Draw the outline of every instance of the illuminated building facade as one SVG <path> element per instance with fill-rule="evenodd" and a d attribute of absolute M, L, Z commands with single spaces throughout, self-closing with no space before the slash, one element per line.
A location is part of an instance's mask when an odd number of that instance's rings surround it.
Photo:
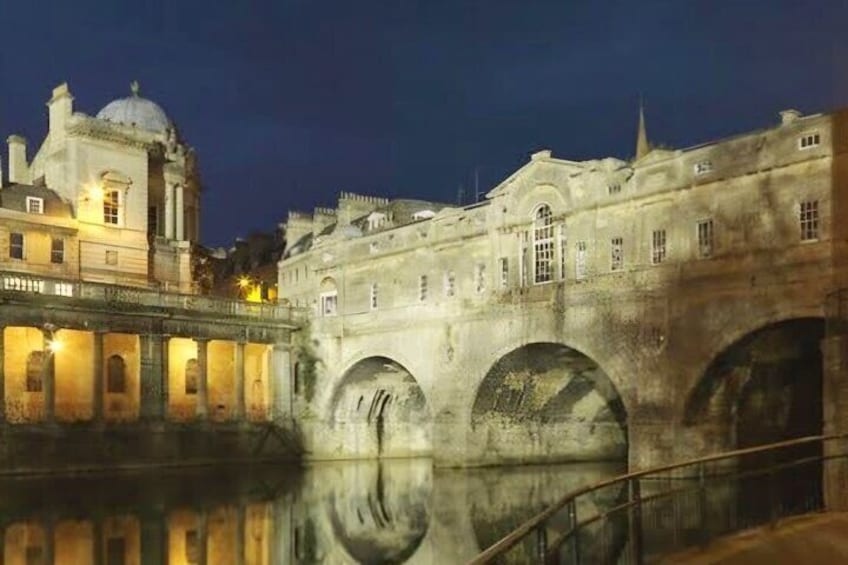
<path fill-rule="evenodd" d="M 198 240 L 200 220 L 200 187 L 194 153 L 158 104 L 141 97 L 135 82 L 130 96 L 109 103 L 93 117 L 73 111 L 73 98 L 66 84 L 56 87 L 48 103 L 49 131 L 30 162 L 23 137 L 9 136 L 8 176 L 0 188 L 0 359 L 0 420 L 10 441 L 1 460 L 14 467 L 119 465 L 185 457 L 197 459 L 249 457 L 258 440 L 257 431 L 240 425 L 266 426 L 286 420 L 289 332 L 295 327 L 289 309 L 198 295 L 192 279 L 192 244 Z M 104 434 L 102 430 L 120 430 L 126 437 Z M 271 441 L 266 448 L 279 451 L 283 445 Z"/>

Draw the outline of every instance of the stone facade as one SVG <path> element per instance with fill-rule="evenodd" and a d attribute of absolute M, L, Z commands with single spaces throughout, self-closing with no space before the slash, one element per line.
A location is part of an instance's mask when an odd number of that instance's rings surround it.
<path fill-rule="evenodd" d="M 66 84 L 61 84 L 48 102 L 50 131 L 31 162 L 27 161 L 25 139 L 9 136 L 9 176 L 0 187 L 0 453 L 0 471 L 78 470 L 105 467 L 133 468 L 143 465 L 298 457 L 299 444 L 291 432 L 289 337 L 298 324 L 290 308 L 198 295 L 191 274 L 192 245 L 199 238 L 199 179 L 193 150 L 177 135 L 175 126 L 156 103 L 140 97 L 136 83 L 131 96 L 110 103 L 94 117 L 72 111 L 72 97 Z"/>
<path fill-rule="evenodd" d="M 805 116 L 786 110 L 777 126 L 682 150 L 642 148 L 638 160 L 608 158 L 575 163 L 542 151 L 488 193 L 484 202 L 462 207 L 343 194 L 336 209 L 288 215 L 289 250 L 279 266 L 280 299 L 310 309 L 311 322 L 296 345 L 295 404 L 309 449 L 316 458 L 431 454 L 442 465 L 613 458 L 627 453 L 636 468 L 740 445 L 739 423 L 757 417 L 750 385 L 764 386 L 762 374 L 782 374 L 818 353 L 807 346 L 822 337 L 825 295 L 845 284 L 843 227 L 838 220 L 845 206 L 848 135 L 845 112 Z M 769 343 L 779 343 L 807 334 L 797 352 L 771 357 Z M 739 353 L 728 367 L 718 363 L 730 350 Z M 774 424 L 789 434 L 787 417 Z M 787 399 L 804 396 L 792 388 Z"/>

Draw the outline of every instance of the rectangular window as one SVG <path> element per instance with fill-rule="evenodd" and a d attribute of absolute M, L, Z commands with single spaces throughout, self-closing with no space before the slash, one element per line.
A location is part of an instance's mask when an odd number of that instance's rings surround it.
<path fill-rule="evenodd" d="M 579 241 L 576 243 L 575 270 L 575 278 L 578 280 L 582 280 L 586 278 L 587 274 L 587 241 Z"/>
<path fill-rule="evenodd" d="M 320 297 L 321 303 L 321 312 L 323 316 L 333 316 L 337 315 L 337 291 L 322 294 Z"/>
<path fill-rule="evenodd" d="M 694 164 L 694 171 L 696 175 L 701 175 L 709 173 L 713 170 L 713 163 L 709 160 L 703 160 Z"/>
<path fill-rule="evenodd" d="M 105 265 L 116 266 L 118 263 L 118 251 L 107 250 L 105 253 Z"/>
<path fill-rule="evenodd" d="M 104 192 L 103 203 L 104 223 L 114 225 L 118 225 L 119 221 L 119 213 L 120 195 L 118 190 L 108 190 Z"/>
<path fill-rule="evenodd" d="M 43 214 L 44 211 L 43 200 L 42 198 L 26 196 L 26 212 L 34 214 Z"/>
<path fill-rule="evenodd" d="M 24 234 L 12 232 L 10 235 L 9 257 L 13 259 L 18 259 L 22 260 L 24 257 Z"/>
<path fill-rule="evenodd" d="M 53 238 L 51 241 L 51 263 L 58 264 L 62 264 L 64 261 L 64 239 L 58 238 Z"/>
<path fill-rule="evenodd" d="M 486 289 L 486 278 L 485 273 L 486 269 L 485 264 L 476 264 L 475 273 L 475 284 L 476 292 L 480 294 L 484 293 Z"/>
<path fill-rule="evenodd" d="M 617 194 L 621 192 L 621 185 L 618 183 L 613 183 L 608 185 L 608 193 L 611 195 Z"/>
<path fill-rule="evenodd" d="M 504 289 L 508 288 L 509 284 L 509 265 L 508 258 L 504 257 L 499 259 L 500 271 L 500 288 Z"/>
<path fill-rule="evenodd" d="M 652 234 L 652 249 L 651 260 L 652 264 L 659 264 L 665 261 L 667 249 L 666 246 L 666 230 L 662 229 L 663 230 L 654 230 Z"/>
<path fill-rule="evenodd" d="M 369 292 L 370 308 L 372 310 L 376 310 L 378 306 L 378 288 L 376 283 L 371 283 Z"/>
<path fill-rule="evenodd" d="M 623 251 L 623 238 L 619 237 L 615 237 L 611 239 L 610 248 L 610 271 L 619 271 L 623 269 L 624 260 Z"/>
<path fill-rule="evenodd" d="M 711 218 L 706 220 L 702 220 L 697 222 L 696 226 L 698 246 L 698 257 L 705 258 L 712 256 L 713 252 L 713 222 Z"/>
<path fill-rule="evenodd" d="M 567 240 L 564 226 L 560 226 L 559 248 L 558 252 L 559 256 L 559 276 L 560 280 L 565 280 L 567 272 Z"/>
<path fill-rule="evenodd" d="M 810 241 L 818 239 L 819 225 L 819 213 L 817 200 L 800 202 L 800 217 L 801 241 Z"/>
<path fill-rule="evenodd" d="M 455 283 L 455 274 L 452 270 L 445 273 L 444 282 L 444 291 L 446 297 L 454 297 L 456 292 Z"/>
<path fill-rule="evenodd" d="M 73 296 L 73 283 L 67 283 L 55 282 L 54 285 L 54 290 L 53 294 L 60 296 Z"/>
<path fill-rule="evenodd" d="M 420 275 L 418 282 L 418 298 L 419 302 L 424 302 L 427 300 L 428 290 L 428 280 L 426 275 Z"/>
<path fill-rule="evenodd" d="M 798 143 L 799 149 L 806 149 L 814 147 L 820 145 L 820 134 L 817 132 L 812 132 L 799 137 Z"/>

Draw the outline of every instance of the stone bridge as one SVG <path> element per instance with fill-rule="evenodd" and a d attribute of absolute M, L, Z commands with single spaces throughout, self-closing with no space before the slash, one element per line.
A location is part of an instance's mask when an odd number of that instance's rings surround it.
<path fill-rule="evenodd" d="M 315 309 L 310 326 L 298 332 L 294 375 L 295 411 L 313 458 L 432 455 L 437 465 L 479 465 L 503 463 L 628 458 L 633 468 L 794 436 L 820 433 L 829 412 L 822 409 L 836 383 L 823 378 L 821 344 L 825 338 L 826 296 L 845 285 L 845 254 L 846 134 L 844 114 L 786 119 L 781 126 L 684 151 L 655 151 L 630 164 L 613 160 L 578 163 L 556 159 L 543 151 L 488 194 L 487 202 L 464 208 L 443 208 L 431 218 L 386 227 L 381 222 L 357 223 L 341 201 L 335 229 L 322 224 L 280 264 L 281 296 Z M 819 132 L 811 151 L 799 140 L 808 131 Z"/>

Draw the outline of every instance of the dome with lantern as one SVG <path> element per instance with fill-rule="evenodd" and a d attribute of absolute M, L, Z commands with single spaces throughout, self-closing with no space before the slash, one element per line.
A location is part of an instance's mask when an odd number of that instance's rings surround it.
<path fill-rule="evenodd" d="M 165 133 L 173 124 L 164 111 L 158 104 L 139 95 L 139 84 L 135 80 L 131 84 L 131 96 L 115 100 L 109 103 L 98 112 L 96 118 L 133 127 L 156 133 Z"/>

